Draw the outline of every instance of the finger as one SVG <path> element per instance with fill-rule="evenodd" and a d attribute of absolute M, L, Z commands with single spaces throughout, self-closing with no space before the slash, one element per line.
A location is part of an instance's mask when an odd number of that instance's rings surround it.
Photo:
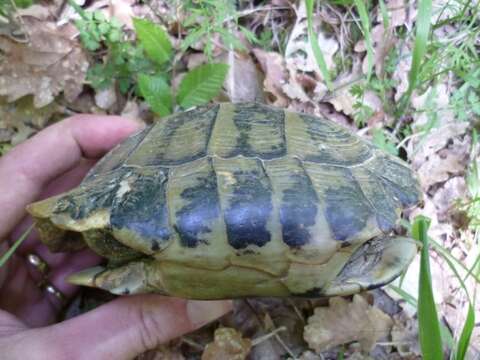
<path fill-rule="evenodd" d="M 141 295 L 120 298 L 97 309 L 88 313 L 56 325 L 36 330 L 31 330 L 22 338 L 26 342 L 30 342 L 29 348 L 33 348 L 38 353 L 49 359 L 131 359 L 140 354 L 170 340 L 192 331 L 214 320 L 231 310 L 231 301 L 189 301 L 153 295 Z M 24 345 L 17 341 L 17 355 L 26 355 L 20 351 Z"/>
<path fill-rule="evenodd" d="M 17 146 L 5 156 L 0 159 L 0 189 L 9 189 L 1 192 L 0 197 L 4 216 L 0 217 L 0 239 L 4 238 L 21 218 L 24 213 L 25 206 L 36 199 L 44 186 L 59 175 L 74 167 L 82 157 L 91 158 L 97 158 L 106 152 L 134 131 L 138 129 L 139 125 L 133 121 L 118 117 L 92 116 L 76 116 L 51 126 L 42 131 L 26 142 Z"/>

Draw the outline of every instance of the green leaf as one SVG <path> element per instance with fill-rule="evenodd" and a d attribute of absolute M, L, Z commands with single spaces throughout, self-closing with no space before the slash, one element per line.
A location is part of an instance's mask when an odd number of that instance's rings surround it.
<path fill-rule="evenodd" d="M 142 95 L 153 111 L 157 114 L 161 116 L 166 116 L 172 113 L 172 97 L 170 88 L 168 84 L 163 77 L 159 76 L 151 76 L 144 74 L 140 74 L 138 78 L 138 84 L 140 91 Z"/>
<path fill-rule="evenodd" d="M 160 65 L 166 62 L 170 59 L 172 51 L 172 46 L 166 32 L 159 26 L 147 20 L 141 19 L 134 19 L 134 25 L 137 37 L 144 48 L 147 55 L 150 59 Z"/>
<path fill-rule="evenodd" d="M 310 44 L 312 48 L 314 56 L 324 79 L 328 88 L 331 92 L 333 90 L 333 86 L 330 75 L 321 49 L 318 43 L 318 39 L 316 35 L 313 30 L 313 10 L 314 0 L 306 0 L 307 16 L 307 21 L 308 33 Z"/>
<path fill-rule="evenodd" d="M 374 128 L 373 131 L 373 137 L 372 139 L 373 143 L 382 149 L 393 155 L 398 156 L 398 150 L 396 147 L 395 143 L 393 142 L 388 138 L 386 136 L 383 130 L 382 129 Z"/>
<path fill-rule="evenodd" d="M 185 75 L 180 84 L 177 97 L 177 101 L 183 108 L 187 108 L 206 103 L 216 96 L 221 89 L 228 71 L 228 65 L 224 64 L 205 64 L 195 68 Z"/>
<path fill-rule="evenodd" d="M 423 359 L 428 360 L 443 360 L 442 342 L 439 322 L 432 290 L 432 285 L 429 261 L 429 246 L 427 232 L 431 220 L 423 216 L 419 216 L 415 218 L 412 228 L 412 236 L 423 244 L 421 251 L 420 266 L 418 304 L 419 336 Z"/>

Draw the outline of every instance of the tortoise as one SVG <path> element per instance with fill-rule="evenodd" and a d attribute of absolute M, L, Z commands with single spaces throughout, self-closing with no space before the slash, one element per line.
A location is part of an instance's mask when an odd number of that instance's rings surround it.
<path fill-rule="evenodd" d="M 256 103 L 221 103 L 196 108 L 167 117 L 135 134 L 116 147 L 96 164 L 78 187 L 66 193 L 28 205 L 28 210 L 35 220 L 41 239 L 53 251 L 74 250 L 86 246 L 108 260 L 107 264 L 80 271 L 69 278 L 71 283 L 101 288 L 116 294 L 146 293 L 151 292 L 193 299 L 217 299 L 253 296 L 297 296 L 318 297 L 351 294 L 387 284 L 404 271 L 418 250 L 414 239 L 392 235 L 402 210 L 418 203 L 421 198 L 418 181 L 405 162 L 386 153 L 330 120 Z"/>

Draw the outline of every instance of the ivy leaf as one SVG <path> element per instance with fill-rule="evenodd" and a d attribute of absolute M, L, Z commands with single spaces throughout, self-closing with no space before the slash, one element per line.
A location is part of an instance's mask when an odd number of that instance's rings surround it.
<path fill-rule="evenodd" d="M 190 108 L 190 107 L 206 103 L 218 94 L 223 84 L 229 68 L 227 64 L 204 64 L 193 69 L 185 75 L 180 84 L 177 99 L 178 103 L 184 108 Z"/>
<path fill-rule="evenodd" d="M 166 116 L 172 113 L 172 97 L 169 85 L 163 77 L 159 76 L 151 76 L 144 74 L 140 74 L 138 78 L 138 84 L 141 94 L 145 99 L 148 104 L 155 113 L 161 116 Z"/>
<path fill-rule="evenodd" d="M 147 20 L 141 19 L 135 19 L 133 20 L 136 33 L 138 39 L 145 50 L 147 56 L 153 61 L 160 65 L 166 62 L 170 59 L 172 51 L 172 45 L 166 32 L 159 26 Z"/>

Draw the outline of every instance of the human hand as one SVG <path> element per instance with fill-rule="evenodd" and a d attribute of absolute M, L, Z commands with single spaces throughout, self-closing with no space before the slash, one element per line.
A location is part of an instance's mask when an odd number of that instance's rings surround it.
<path fill-rule="evenodd" d="M 142 295 L 122 297 L 80 316 L 52 325 L 61 309 L 59 299 L 37 286 L 42 275 L 28 264 L 25 257 L 30 253 L 38 254 L 50 267 L 49 282 L 69 300 L 78 288 L 63 281 L 69 274 L 96 264 L 101 260 L 90 251 L 84 250 L 71 254 L 51 254 L 34 233 L 22 245 L 0 270 L 0 347 L 2 351 L 2 359 L 84 359 L 130 359 L 171 339 L 192 331 L 229 311 L 231 303 L 219 301 L 212 302 L 190 301 L 153 295 Z M 4 253 L 9 243 L 19 237 L 29 226 L 24 207 L 33 201 L 68 190 L 77 184 L 97 159 L 138 128 L 136 123 L 119 117 L 109 116 L 85 116 L 70 118 L 47 128 L 26 142 L 16 147 L 0 160 L 0 203 L 2 210 L 0 221 L 0 254 Z"/>

